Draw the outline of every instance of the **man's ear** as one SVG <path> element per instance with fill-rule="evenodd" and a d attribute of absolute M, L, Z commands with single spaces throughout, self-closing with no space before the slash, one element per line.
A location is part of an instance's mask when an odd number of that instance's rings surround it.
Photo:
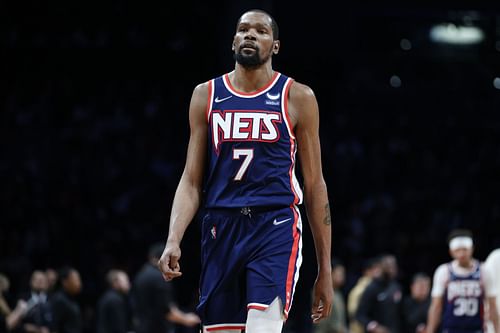
<path fill-rule="evenodd" d="M 273 42 L 273 54 L 278 54 L 280 47 L 280 42 L 281 41 L 277 40 Z"/>

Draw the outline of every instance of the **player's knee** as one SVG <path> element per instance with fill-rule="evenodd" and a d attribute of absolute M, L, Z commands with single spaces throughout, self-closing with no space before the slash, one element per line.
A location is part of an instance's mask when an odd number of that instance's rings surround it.
<path fill-rule="evenodd" d="M 284 319 L 283 312 L 283 308 L 280 299 L 276 298 L 267 309 L 263 310 L 251 309 L 248 311 L 246 327 L 246 333 L 277 333 L 281 332 L 283 325 Z"/>

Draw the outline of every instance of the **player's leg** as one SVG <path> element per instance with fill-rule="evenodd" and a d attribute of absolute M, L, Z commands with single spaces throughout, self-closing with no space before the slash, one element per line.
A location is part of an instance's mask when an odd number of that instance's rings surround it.
<path fill-rule="evenodd" d="M 211 212 L 204 217 L 202 224 L 202 265 L 200 281 L 200 298 L 197 310 L 202 320 L 203 332 L 211 332 L 218 333 L 223 332 L 240 333 L 245 327 L 247 311 L 247 303 L 245 295 L 246 285 L 246 275 L 244 270 L 246 254 L 244 250 L 234 252 L 234 248 L 239 248 L 241 242 L 239 235 L 243 234 L 239 229 L 243 223 L 238 222 L 239 215 L 235 215 L 230 212 Z"/>
<path fill-rule="evenodd" d="M 246 333 L 278 333 L 282 331 L 284 321 L 283 310 L 280 299 L 277 297 L 266 310 L 261 310 L 253 308 L 250 308 L 248 312 L 246 326 Z"/>
<path fill-rule="evenodd" d="M 247 287 L 248 309 L 246 325 L 246 333 L 280 333 L 284 322 L 290 310 L 301 261 L 301 235 L 300 230 L 301 224 L 299 211 L 294 208 L 286 208 L 277 211 L 264 214 L 254 226 L 256 232 L 253 237 L 256 245 L 251 260 L 247 265 Z"/>

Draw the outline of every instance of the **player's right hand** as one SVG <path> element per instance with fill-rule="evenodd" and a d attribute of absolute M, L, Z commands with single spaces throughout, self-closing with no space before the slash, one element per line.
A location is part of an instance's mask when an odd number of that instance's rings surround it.
<path fill-rule="evenodd" d="M 182 273 L 180 270 L 179 260 L 181 256 L 181 252 L 180 248 L 178 244 L 173 244 L 168 241 L 160 259 L 158 262 L 158 266 L 165 280 L 169 281 L 173 279 L 182 275 Z"/>

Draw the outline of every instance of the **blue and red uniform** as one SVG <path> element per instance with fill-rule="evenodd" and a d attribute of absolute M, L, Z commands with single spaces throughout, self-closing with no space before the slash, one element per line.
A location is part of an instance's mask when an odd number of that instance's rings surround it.
<path fill-rule="evenodd" d="M 468 276 L 461 276 L 454 273 L 451 264 L 448 264 L 449 274 L 449 280 L 446 287 L 446 291 L 444 295 L 444 303 L 442 326 L 443 333 L 458 333 L 483 332 L 484 328 L 484 290 L 481 278 L 481 270 L 479 262 L 475 261 L 475 268 Z"/>
<path fill-rule="evenodd" d="M 254 93 L 239 92 L 232 86 L 227 73 L 208 82 L 209 97 L 206 114 L 208 125 L 208 154 L 204 193 L 206 213 L 202 221 L 202 252 L 201 295 L 198 310 L 205 328 L 209 331 L 234 328 L 243 330 L 248 308 L 266 309 L 276 297 L 280 299 L 286 316 L 290 309 L 301 263 L 301 219 L 297 205 L 302 202 L 302 192 L 295 174 L 297 144 L 288 112 L 288 93 L 293 80 L 276 71 L 269 83 Z"/>

